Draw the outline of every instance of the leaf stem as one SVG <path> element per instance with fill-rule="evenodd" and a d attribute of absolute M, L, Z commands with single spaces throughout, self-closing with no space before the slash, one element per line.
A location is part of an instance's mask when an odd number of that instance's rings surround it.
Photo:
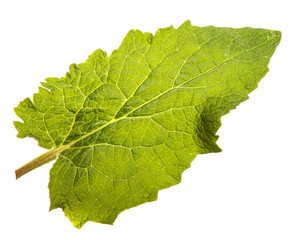
<path fill-rule="evenodd" d="M 16 179 L 17 179 L 29 172 L 51 161 L 55 159 L 59 153 L 65 149 L 65 146 L 62 147 L 58 149 L 53 149 L 49 151 L 48 151 L 34 159 L 28 162 L 22 166 L 15 170 Z"/>

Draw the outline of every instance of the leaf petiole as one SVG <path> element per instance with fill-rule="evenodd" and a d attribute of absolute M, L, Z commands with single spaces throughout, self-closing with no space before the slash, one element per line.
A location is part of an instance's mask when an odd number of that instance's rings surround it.
<path fill-rule="evenodd" d="M 29 172 L 47 163 L 56 159 L 57 155 L 61 152 L 67 147 L 65 146 L 62 147 L 57 149 L 53 149 L 42 154 L 36 158 L 28 162 L 22 166 L 15 170 L 16 179 L 17 179 Z"/>

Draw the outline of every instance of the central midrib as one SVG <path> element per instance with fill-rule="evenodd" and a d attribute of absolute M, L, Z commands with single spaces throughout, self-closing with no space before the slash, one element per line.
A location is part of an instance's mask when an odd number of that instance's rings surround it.
<path fill-rule="evenodd" d="M 204 75 L 214 70 L 233 59 L 245 53 L 253 50 L 265 44 L 272 39 L 270 37 L 268 40 L 263 43 L 259 45 L 244 51 L 236 55 L 225 60 L 204 72 L 186 81 L 161 93 L 155 97 L 144 103 L 136 108 L 133 109 L 125 115 L 119 118 L 115 118 L 114 119 L 115 115 L 113 117 L 110 121 L 96 129 L 91 132 L 90 132 L 75 140 L 66 145 L 61 145 L 57 148 L 55 149 L 56 155 L 57 153 L 61 153 L 59 149 L 63 149 L 62 151 L 66 150 L 76 143 L 99 131 L 110 125 L 127 118 L 130 114 L 139 109 L 158 98 L 174 89 L 176 89 L 183 85 Z M 190 89 L 194 88 L 195 87 L 190 87 Z M 174 81 L 176 80 L 175 78 Z"/>

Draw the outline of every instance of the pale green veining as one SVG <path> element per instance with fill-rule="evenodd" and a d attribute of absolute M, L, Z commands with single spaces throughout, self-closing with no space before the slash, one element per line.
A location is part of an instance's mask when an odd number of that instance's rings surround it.
<path fill-rule="evenodd" d="M 112 224 L 120 212 L 143 203 L 156 200 L 158 191 L 177 184 L 181 181 L 182 172 L 188 168 L 197 154 L 221 151 L 216 142 L 218 137 L 216 133 L 221 124 L 220 118 L 248 98 L 248 94 L 257 87 L 258 82 L 269 71 L 267 66 L 281 38 L 281 32 L 264 29 L 242 28 L 240 29 L 192 26 L 188 20 L 177 29 L 172 27 L 160 29 L 154 35 L 135 30 L 129 32 L 118 49 L 109 56 L 102 50 L 96 50 L 85 63 L 71 65 L 68 73 L 62 78 L 47 78 L 33 98 L 33 102 L 27 97 L 14 111 L 24 122 L 15 122 L 19 137 L 33 137 L 38 141 L 40 146 L 49 149 L 63 149 L 51 170 L 49 188 L 52 209 L 60 207 L 78 229 L 87 221 Z"/>

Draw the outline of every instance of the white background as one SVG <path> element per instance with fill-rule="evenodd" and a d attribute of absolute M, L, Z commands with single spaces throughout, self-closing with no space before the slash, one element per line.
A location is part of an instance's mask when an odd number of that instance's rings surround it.
<path fill-rule="evenodd" d="M 292 240 L 292 113 L 292 61 L 292 40 L 291 7 L 288 0 L 264 1 L 251 0 L 229 1 L 224 0 L 176 1 L 125 1 L 61 1 L 6 0 L 0 3 L 0 84 L 1 109 L 0 128 L 1 133 L 0 198 L 0 239 L 128 239 L 146 239 L 247 240 L 271 239 Z M 251 26 L 283 31 L 282 41 L 271 60 L 270 71 L 251 95 L 249 100 L 240 105 L 237 109 L 222 118 L 223 125 L 219 131 L 219 146 L 223 149 L 223 153 L 200 155 L 194 160 L 192 167 L 184 173 L 182 183 L 174 187 L 161 191 L 157 202 L 148 203 L 121 213 L 113 226 L 89 222 L 80 230 L 76 230 L 60 209 L 49 212 L 49 194 L 47 186 L 52 162 L 15 181 L 14 169 L 44 152 L 33 139 L 18 139 L 12 121 L 18 119 L 12 110 L 20 101 L 38 91 L 39 82 L 48 77 L 63 77 L 70 64 L 84 62 L 89 54 L 99 47 L 109 53 L 118 47 L 129 29 L 138 29 L 154 33 L 159 27 L 166 27 L 172 24 L 177 27 L 187 19 L 191 20 L 193 25 L 204 26 L 209 25 L 235 27 Z"/>

